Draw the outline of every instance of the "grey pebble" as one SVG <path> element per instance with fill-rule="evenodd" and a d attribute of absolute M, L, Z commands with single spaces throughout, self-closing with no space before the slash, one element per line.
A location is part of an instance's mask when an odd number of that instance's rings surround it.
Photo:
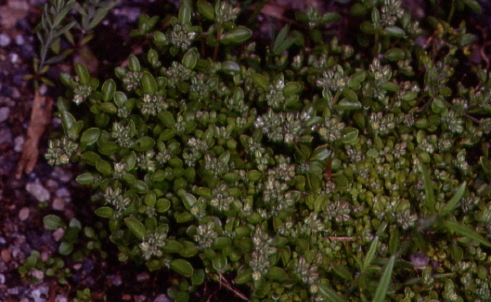
<path fill-rule="evenodd" d="M 38 269 L 34 269 L 31 273 L 32 276 L 39 281 L 43 280 L 44 278 L 44 272 Z M 34 290 L 33 293 L 34 295 L 34 292 L 37 290 Z"/>
<path fill-rule="evenodd" d="M 55 298 L 55 302 L 68 302 L 68 300 L 66 296 L 61 295 L 57 295 Z"/>
<path fill-rule="evenodd" d="M 57 242 L 59 242 L 63 237 L 65 233 L 65 230 L 63 228 L 59 228 L 57 229 L 52 233 L 53 239 Z"/>
<path fill-rule="evenodd" d="M 23 148 L 23 147 L 25 140 L 23 136 L 17 136 L 14 141 L 14 151 L 17 152 L 22 152 Z"/>
<path fill-rule="evenodd" d="M 111 281 L 112 284 L 117 287 L 122 285 L 123 281 L 122 282 L 122 278 L 119 274 L 115 274 L 113 275 L 109 275 L 108 277 Z"/>
<path fill-rule="evenodd" d="M 4 34 L 0 34 L 0 45 L 1 47 L 5 47 L 9 45 L 11 41 L 11 39 L 8 35 Z"/>
<path fill-rule="evenodd" d="M 55 210 L 59 211 L 63 211 L 65 207 L 65 202 L 63 198 L 57 197 L 53 199 L 52 208 Z"/>
<path fill-rule="evenodd" d="M 40 184 L 38 183 L 28 183 L 26 186 L 26 190 L 34 197 L 40 202 L 45 202 L 49 200 L 50 198 L 50 192 Z"/>
<path fill-rule="evenodd" d="M 142 282 L 147 280 L 151 277 L 150 276 L 148 273 L 144 272 L 142 273 L 137 274 L 136 279 L 138 282 Z"/>
<path fill-rule="evenodd" d="M 4 107 L 0 108 L 0 123 L 6 121 L 8 119 L 10 112 L 10 108 L 8 107 Z"/>
<path fill-rule="evenodd" d="M 0 144 L 6 143 L 11 144 L 12 140 L 12 134 L 9 128 L 7 127 L 3 128 L 0 128 Z"/>
<path fill-rule="evenodd" d="M 10 53 L 8 57 L 9 57 L 11 63 L 14 64 L 18 63 L 19 61 L 19 55 L 15 53 Z"/>
<path fill-rule="evenodd" d="M 40 286 L 39 288 L 35 289 L 31 292 L 31 297 L 33 298 L 34 302 L 45 302 L 46 300 L 44 297 L 48 296 L 49 292 L 49 290 L 48 286 Z"/>
<path fill-rule="evenodd" d="M 153 302 L 173 302 L 164 294 L 159 294 L 161 295 L 157 296 Z"/>
<path fill-rule="evenodd" d="M 20 46 L 24 44 L 25 42 L 24 37 L 21 35 L 16 35 L 15 40 L 16 44 Z"/>
<path fill-rule="evenodd" d="M 19 211 L 19 215 L 18 216 L 21 221 L 25 221 L 29 217 L 30 211 L 28 207 L 24 207 Z"/>

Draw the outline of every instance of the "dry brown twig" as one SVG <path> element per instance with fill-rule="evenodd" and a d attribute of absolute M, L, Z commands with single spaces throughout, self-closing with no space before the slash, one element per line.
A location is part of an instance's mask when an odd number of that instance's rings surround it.
<path fill-rule="evenodd" d="M 23 151 L 18 163 L 16 175 L 17 179 L 21 178 L 23 173 L 30 174 L 34 168 L 37 162 L 39 154 L 39 150 L 38 146 L 40 140 L 51 120 L 52 106 L 53 100 L 49 97 L 40 95 L 37 90 L 35 93 L 29 126 L 26 140 L 23 146 Z"/>

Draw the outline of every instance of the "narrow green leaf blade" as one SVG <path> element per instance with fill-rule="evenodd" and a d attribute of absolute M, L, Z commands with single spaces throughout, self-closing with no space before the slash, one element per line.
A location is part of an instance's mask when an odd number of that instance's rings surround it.
<path fill-rule="evenodd" d="M 369 266 L 373 260 L 376 253 L 378 249 L 379 245 L 378 246 L 379 238 L 377 235 L 372 242 L 368 251 L 366 255 L 364 263 L 363 262 L 362 272 L 366 271 L 366 270 Z"/>
<path fill-rule="evenodd" d="M 424 188 L 426 200 L 425 199 L 426 204 L 426 208 L 431 212 L 433 212 L 435 208 L 435 200 L 434 193 L 431 182 L 430 175 L 427 169 L 421 161 L 421 167 L 423 175 L 423 178 Z"/>
<path fill-rule="evenodd" d="M 466 186 L 466 182 L 463 182 L 459 187 L 454 194 L 449 202 L 441 209 L 440 214 L 442 216 L 444 216 L 448 214 L 454 210 L 459 202 L 462 198 L 465 192 Z"/>
<path fill-rule="evenodd" d="M 466 237 L 479 243 L 486 246 L 491 247 L 491 243 L 487 240 L 481 235 L 475 231 L 464 225 L 458 222 L 454 221 L 445 221 L 444 220 L 443 225 L 448 231 L 452 231 L 456 233 Z"/>
<path fill-rule="evenodd" d="M 395 256 L 392 256 L 389 261 L 387 265 L 381 278 L 374 297 L 373 302 L 384 302 L 385 300 L 386 295 L 388 291 L 391 280 L 392 274 L 393 269 L 395 261 Z"/>
<path fill-rule="evenodd" d="M 321 284 L 320 286 L 319 284 L 319 290 L 320 294 L 326 298 L 327 298 L 327 301 L 336 302 L 346 302 L 347 300 L 342 296 L 335 292 L 333 289 L 326 285 Z"/>

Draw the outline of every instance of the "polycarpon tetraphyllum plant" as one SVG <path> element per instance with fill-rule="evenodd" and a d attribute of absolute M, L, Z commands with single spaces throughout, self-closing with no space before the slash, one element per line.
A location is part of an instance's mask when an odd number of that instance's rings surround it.
<path fill-rule="evenodd" d="M 341 17 L 335 13 L 322 14 L 313 9 L 297 14 L 300 30 L 280 29 L 271 43 L 255 43 L 253 31 L 235 23 L 240 9 L 224 1 L 182 1 L 177 17 L 170 17 L 170 26 L 154 29 L 157 20 L 143 16 L 137 33 L 151 40 L 145 55 L 129 57 L 128 66 L 115 68 L 116 78 L 102 82 L 90 76 L 83 64 L 76 64 L 76 78 L 63 74 L 62 80 L 69 90 L 57 104 L 65 135 L 51 140 L 46 158 L 51 165 L 78 162 L 84 171 L 76 180 L 94 190 L 95 214 L 107 220 L 111 241 L 118 247 L 120 261 L 132 260 L 146 265 L 149 270 L 174 270 L 184 278 L 167 292 L 174 301 L 188 301 L 203 283 L 216 280 L 247 301 L 430 301 L 484 301 L 490 299 L 489 233 L 491 228 L 489 133 L 491 129 L 491 75 L 476 66 L 470 70 L 477 82 L 473 87 L 460 82 L 459 60 L 475 37 L 434 17 L 430 22 L 438 32 L 422 46 L 414 42 L 424 32 L 397 0 L 354 1 L 351 12 L 360 20 L 360 33 L 353 33 L 353 45 L 341 45 L 335 37 L 324 35 L 323 26 Z M 479 12 L 476 0 L 456 1 Z"/>

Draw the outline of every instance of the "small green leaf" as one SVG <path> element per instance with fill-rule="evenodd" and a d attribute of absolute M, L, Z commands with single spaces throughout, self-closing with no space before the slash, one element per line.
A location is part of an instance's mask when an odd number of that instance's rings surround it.
<path fill-rule="evenodd" d="M 80 63 L 76 63 L 75 66 L 75 70 L 78 76 L 79 80 L 80 83 L 84 85 L 90 85 L 91 81 L 91 78 L 86 67 L 84 65 Z"/>
<path fill-rule="evenodd" d="M 106 161 L 100 158 L 96 160 L 96 168 L 98 172 L 99 172 L 105 176 L 110 176 L 112 173 L 112 168 L 110 164 Z"/>
<path fill-rule="evenodd" d="M 405 33 L 403 29 L 399 27 L 395 26 L 388 26 L 383 30 L 384 34 L 385 34 L 392 37 L 400 38 L 405 36 Z"/>
<path fill-rule="evenodd" d="M 131 217 L 129 217 L 124 219 L 125 224 L 131 232 L 137 238 L 140 240 L 144 240 L 144 239 L 146 232 L 145 227 L 142 222 L 141 223 L 138 219 Z"/>
<path fill-rule="evenodd" d="M 237 26 L 237 27 L 228 32 L 223 35 L 222 36 L 220 41 L 221 43 L 226 45 L 231 44 L 237 44 L 245 41 L 249 39 L 252 35 L 252 31 L 249 29 L 243 26 Z"/>
<path fill-rule="evenodd" d="M 128 59 L 129 63 L 128 64 L 128 68 L 133 72 L 139 72 L 141 69 L 139 61 L 135 55 L 131 54 Z"/>
<path fill-rule="evenodd" d="M 337 110 L 358 110 L 362 108 L 362 104 L 358 101 L 351 101 L 347 99 L 343 98 L 342 100 L 337 103 L 334 107 Z"/>
<path fill-rule="evenodd" d="M 187 261 L 182 259 L 174 259 L 170 264 L 171 269 L 180 274 L 186 277 L 192 277 L 194 272 L 193 268 L 190 262 Z"/>
<path fill-rule="evenodd" d="M 157 85 L 156 81 L 152 74 L 146 71 L 143 72 L 142 81 L 143 93 L 146 94 L 150 95 L 154 95 L 158 88 Z"/>
<path fill-rule="evenodd" d="M 179 10 L 178 16 L 178 20 L 180 24 L 186 24 L 190 25 L 191 23 L 192 8 L 191 7 L 188 2 L 181 1 L 181 6 Z"/>
<path fill-rule="evenodd" d="M 195 48 L 191 48 L 185 53 L 182 60 L 182 64 L 189 69 L 193 69 L 196 66 L 199 56 L 198 50 Z"/>
<path fill-rule="evenodd" d="M 206 279 L 206 275 L 203 269 L 199 269 L 195 271 L 191 279 L 191 282 L 193 286 L 198 286 L 204 283 L 205 279 Z"/>
<path fill-rule="evenodd" d="M 405 54 L 403 50 L 400 48 L 392 48 L 388 50 L 387 50 L 385 54 L 384 53 L 384 58 L 390 61 L 394 62 L 402 60 L 405 58 Z"/>
<path fill-rule="evenodd" d="M 272 51 L 274 55 L 280 55 L 294 44 L 297 40 L 297 38 L 287 36 L 289 31 L 289 25 L 287 24 L 281 29 L 276 38 L 273 44 Z"/>
<path fill-rule="evenodd" d="M 93 127 L 95 128 L 90 128 L 84 131 L 82 134 L 80 141 L 81 143 L 86 145 L 90 145 L 94 143 L 98 140 L 100 134 L 100 130 L 101 129 Z"/>
<path fill-rule="evenodd" d="M 71 128 L 76 121 L 72 114 L 67 111 L 62 111 L 60 112 L 61 116 L 62 124 L 64 130 L 67 131 Z"/>
<path fill-rule="evenodd" d="M 372 262 L 379 247 L 378 243 L 379 241 L 379 237 L 377 236 L 375 236 L 374 240 L 373 240 L 367 253 L 365 257 L 365 259 L 363 263 L 362 272 L 366 271 Z"/>
<path fill-rule="evenodd" d="M 391 92 L 396 92 L 400 90 L 400 86 L 398 84 L 391 82 L 387 82 L 380 85 L 381 90 L 382 89 Z"/>
<path fill-rule="evenodd" d="M 72 252 L 74 248 L 73 243 L 68 242 L 64 241 L 59 245 L 58 251 L 60 254 L 65 256 L 70 254 Z"/>
<path fill-rule="evenodd" d="M 215 12 L 213 7 L 209 2 L 202 0 L 198 0 L 197 3 L 197 8 L 199 13 L 204 17 L 209 20 L 213 21 L 215 18 Z"/>
<path fill-rule="evenodd" d="M 136 140 L 134 144 L 132 146 L 133 149 L 140 152 L 144 152 L 152 149 L 155 144 L 155 140 L 148 136 L 143 136 Z"/>
<path fill-rule="evenodd" d="M 466 181 L 459 186 L 459 187 L 454 194 L 449 202 L 440 210 L 440 214 L 441 216 L 445 216 L 453 211 L 456 207 L 458 203 L 462 198 L 465 192 L 466 186 Z"/>
<path fill-rule="evenodd" d="M 341 141 L 347 144 L 348 144 L 352 143 L 356 141 L 358 137 L 358 129 L 352 127 L 349 127 L 345 128 L 341 131 L 343 135 L 343 136 L 341 139 Z"/>
<path fill-rule="evenodd" d="M 435 208 L 435 198 L 430 176 L 430 175 L 427 168 L 426 167 L 423 163 L 421 163 L 421 167 L 423 175 L 423 179 L 425 195 L 425 203 L 427 210 L 428 208 L 429 213 L 433 213 L 433 212 Z"/>
<path fill-rule="evenodd" d="M 81 120 L 79 120 L 72 124 L 71 126 L 66 132 L 69 138 L 73 140 L 77 140 L 78 136 L 84 125 L 83 121 Z"/>
<path fill-rule="evenodd" d="M 328 158 L 333 154 L 332 150 L 330 149 L 326 146 L 319 146 L 313 151 L 311 156 L 310 159 L 312 161 L 324 161 Z"/>
<path fill-rule="evenodd" d="M 283 269 L 279 267 L 275 266 L 274 266 L 270 268 L 266 276 L 269 279 L 273 281 L 280 282 L 285 282 L 289 280 L 288 273 Z"/>
<path fill-rule="evenodd" d="M 189 193 L 185 192 L 181 192 L 181 194 L 180 195 L 186 208 L 187 209 L 189 210 L 196 204 L 197 200 L 195 196 Z"/>
<path fill-rule="evenodd" d="M 373 297 L 373 302 L 384 302 L 385 300 L 386 295 L 389 289 L 390 283 L 391 283 L 392 273 L 395 261 L 395 256 L 391 256 L 391 257 L 386 267 L 377 287 L 374 298 Z"/>
<path fill-rule="evenodd" d="M 115 104 L 119 107 L 123 107 L 127 102 L 127 95 L 120 91 L 116 91 L 114 95 L 114 100 Z"/>
<path fill-rule="evenodd" d="M 56 215 L 50 214 L 45 216 L 44 215 L 43 221 L 44 227 L 48 230 L 55 230 L 61 227 L 63 227 L 66 225 L 65 224 L 61 218 Z"/>
<path fill-rule="evenodd" d="M 199 251 L 194 243 L 189 241 L 183 241 L 182 244 L 183 248 L 179 251 L 179 255 L 180 255 L 187 258 L 194 257 Z"/>
<path fill-rule="evenodd" d="M 115 94 L 116 84 L 114 80 L 110 79 L 105 81 L 102 87 L 102 91 L 103 101 L 107 102 L 113 99 L 113 98 Z"/>
<path fill-rule="evenodd" d="M 167 199 L 161 198 L 157 200 L 156 203 L 155 207 L 157 212 L 160 213 L 164 213 L 169 210 L 169 209 L 171 205 L 170 201 Z"/>
<path fill-rule="evenodd" d="M 146 194 L 148 190 L 148 186 L 145 182 L 140 180 L 136 180 L 132 185 L 132 186 L 138 193 L 142 194 Z"/>
<path fill-rule="evenodd" d="M 81 185 L 88 185 L 93 183 L 96 178 L 93 174 L 89 172 L 86 172 L 81 174 L 76 177 L 76 182 Z"/>
<path fill-rule="evenodd" d="M 474 11 L 475 13 L 480 14 L 482 13 L 482 8 L 479 3 L 478 1 L 474 0 L 463 0 L 463 3 Z"/>
<path fill-rule="evenodd" d="M 481 235 L 472 229 L 458 222 L 448 220 L 443 222 L 443 226 L 449 231 L 451 231 L 468 238 L 481 244 L 486 246 L 491 247 L 491 243 L 487 240 Z"/>
<path fill-rule="evenodd" d="M 285 97 L 289 97 L 293 95 L 299 94 L 303 89 L 304 87 L 302 83 L 300 82 L 287 82 L 283 90 L 283 93 Z"/>
<path fill-rule="evenodd" d="M 213 243 L 213 248 L 216 250 L 223 250 L 223 249 L 231 246 L 232 244 L 232 242 L 230 238 L 225 236 L 220 236 L 216 238 L 215 239 Z"/>
<path fill-rule="evenodd" d="M 347 302 L 347 301 L 344 297 L 340 295 L 331 288 L 329 286 L 322 284 L 319 285 L 319 290 L 320 294 L 326 298 L 327 298 L 328 301 L 335 302 Z"/>
<path fill-rule="evenodd" d="M 240 67 L 238 63 L 237 62 L 228 60 L 229 61 L 225 61 L 221 64 L 221 68 L 224 72 L 232 74 L 240 72 Z"/>
<path fill-rule="evenodd" d="M 235 283 L 238 284 L 243 284 L 252 280 L 252 270 L 250 269 L 245 269 L 247 270 L 239 271 L 235 279 Z"/>
<path fill-rule="evenodd" d="M 106 218 L 107 219 L 113 217 L 114 213 L 114 211 L 112 208 L 105 206 L 101 207 L 99 207 L 99 208 L 95 210 L 95 214 L 98 216 L 102 218 Z"/>
<path fill-rule="evenodd" d="M 166 253 L 178 253 L 184 248 L 182 244 L 173 239 L 168 239 L 166 244 L 163 249 Z"/>
<path fill-rule="evenodd" d="M 212 263 L 213 267 L 217 272 L 222 273 L 226 270 L 228 262 L 226 257 L 221 253 L 217 253 L 215 257 L 212 259 Z"/>

